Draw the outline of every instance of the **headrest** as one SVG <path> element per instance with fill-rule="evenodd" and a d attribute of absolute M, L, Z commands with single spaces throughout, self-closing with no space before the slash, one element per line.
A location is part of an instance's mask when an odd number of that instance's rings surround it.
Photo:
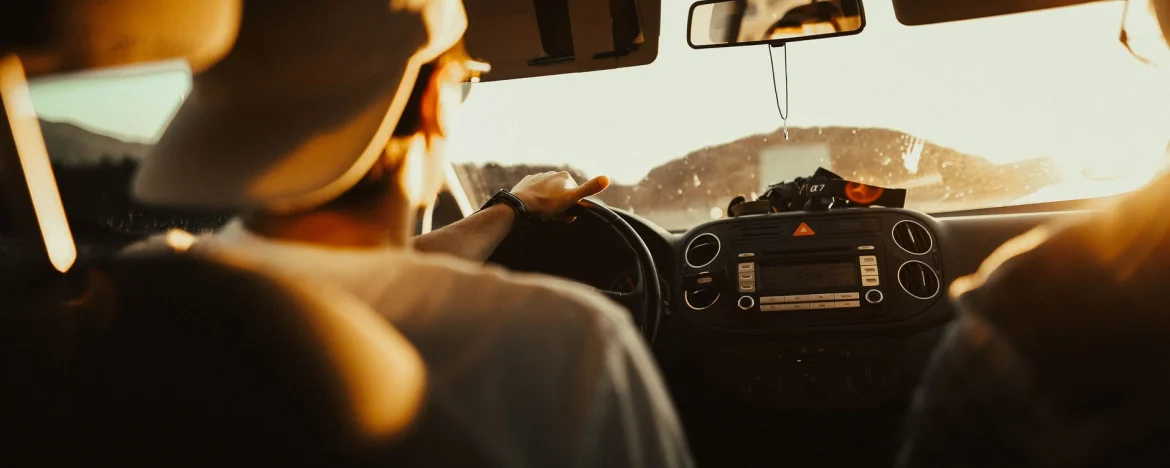
<path fill-rule="evenodd" d="M 121 258 L 89 271 L 84 295 L 70 303 L 5 318 L 4 361 L 8 382 L 18 379 L 28 384 L 11 388 L 3 396 L 6 433 L 20 434 L 21 449 L 0 455 L 3 465 L 32 461 L 93 466 L 202 466 L 252 464 L 267 466 L 338 466 L 385 465 L 399 438 L 417 416 L 424 391 L 424 368 L 415 350 L 382 319 L 350 296 L 318 286 L 309 289 L 207 258 L 170 252 L 154 252 Z M 33 427 L 11 427 L 24 421 Z"/>

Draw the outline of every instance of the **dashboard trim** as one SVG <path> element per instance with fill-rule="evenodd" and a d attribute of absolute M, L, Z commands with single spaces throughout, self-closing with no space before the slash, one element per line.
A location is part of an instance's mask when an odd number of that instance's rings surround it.
<path fill-rule="evenodd" d="M 690 301 L 688 296 L 689 292 L 684 290 L 683 297 L 685 302 L 687 306 L 693 310 L 697 311 L 701 311 L 709 308 L 715 305 L 721 297 L 721 292 L 718 293 L 709 305 L 700 308 L 693 305 Z"/>
<path fill-rule="evenodd" d="M 909 260 L 902 263 L 898 268 L 896 275 L 900 288 L 908 295 L 916 299 L 923 300 L 932 300 L 938 296 L 942 289 L 942 281 L 933 267 L 926 263 L 918 260 Z M 910 292 L 903 283 L 901 277 L 901 273 L 904 267 L 912 263 L 917 263 L 922 265 L 932 272 L 936 280 L 936 289 L 932 295 L 928 297 L 920 297 Z"/>
<path fill-rule="evenodd" d="M 683 259 L 686 264 L 692 268 L 698 269 L 708 266 L 716 260 L 721 252 L 722 248 L 722 239 L 715 235 L 709 232 L 699 234 L 692 238 L 687 244 L 683 250 Z M 715 253 L 708 262 L 701 265 L 695 265 L 690 262 L 688 254 L 694 243 L 704 236 L 710 236 L 715 239 L 717 248 Z"/>
<path fill-rule="evenodd" d="M 917 256 L 923 256 L 928 255 L 935 249 L 935 243 L 933 234 L 931 234 L 930 229 L 915 221 L 906 219 L 895 222 L 890 231 L 893 244 L 906 253 Z M 910 251 L 897 242 L 895 232 L 898 227 L 903 223 L 912 223 L 916 224 L 926 232 L 928 240 L 930 241 L 929 247 L 922 253 L 916 253 Z"/>

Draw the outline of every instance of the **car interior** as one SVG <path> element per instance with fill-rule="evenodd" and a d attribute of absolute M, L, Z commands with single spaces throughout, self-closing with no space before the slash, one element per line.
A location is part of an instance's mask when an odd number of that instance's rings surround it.
<path fill-rule="evenodd" d="M 510 234 L 488 261 L 513 270 L 549 274 L 589 285 L 628 309 L 657 360 L 698 466 L 895 466 L 918 380 L 957 310 L 948 290 L 957 279 L 973 274 L 999 246 L 1039 226 L 1061 225 L 1107 207 L 1170 168 L 1170 89 L 1164 67 L 1170 65 L 1170 3 L 1144 0 L 935 0 L 564 0 L 466 0 L 468 52 L 494 66 L 482 83 L 468 83 L 466 125 L 489 129 L 452 143 L 446 190 L 419 218 L 419 234 L 468 216 L 494 192 L 537 170 L 568 170 L 578 181 L 622 165 L 635 174 L 573 209 L 574 223 L 534 223 Z M 136 161 L 149 156 L 150 138 L 137 139 L 49 112 L 75 83 L 167 75 L 179 102 L 190 77 L 230 51 L 241 1 L 55 0 L 22 4 L 0 22 L 0 306 L 2 465 L 209 465 L 227 460 L 302 465 L 372 465 L 425 463 L 426 454 L 410 451 L 407 429 L 425 402 L 425 369 L 410 345 L 367 307 L 321 289 L 283 283 L 240 263 L 184 255 L 194 236 L 215 231 L 233 214 L 138 205 L 128 192 Z M 875 61 L 925 61 L 892 45 L 880 59 L 870 57 L 894 32 L 943 31 L 1005 20 L 1035 33 L 1034 43 L 1014 42 L 1039 67 L 1054 67 L 1065 46 L 1044 36 L 1044 28 L 1076 15 L 1103 19 L 1082 33 L 1142 68 L 1139 86 L 1112 82 L 1092 92 L 1102 101 L 1148 104 L 1132 113 L 1075 116 L 1094 122 L 1115 119 L 1139 130 L 1128 133 L 1095 127 L 1068 147 L 1142 149 L 1140 164 L 1065 158 L 1053 146 L 1022 148 L 1015 160 L 970 155 L 1019 142 L 994 124 L 976 130 L 978 141 L 1011 140 L 966 151 L 957 138 L 828 121 L 801 123 L 802 116 L 868 110 L 849 83 Z M 694 147 L 674 145 L 690 128 L 653 112 L 654 98 L 639 104 L 598 103 L 608 112 L 563 117 L 594 97 L 580 82 L 676 80 L 680 92 L 716 96 L 753 86 L 751 110 L 731 97 L 689 107 L 714 129 L 752 119 L 753 128 Z M 614 156 L 576 157 L 595 143 L 510 132 L 509 114 L 490 120 L 479 109 L 527 86 L 537 90 L 515 112 L 515 122 L 546 120 L 609 146 Z M 1023 105 L 1065 106 L 1051 96 L 1030 100 L 1016 96 L 1028 70 L 990 69 L 989 91 L 963 84 L 939 64 L 929 80 L 955 80 L 936 92 L 1022 100 Z M 573 127 L 579 119 L 615 119 L 631 113 L 671 138 L 636 144 L 681 148 L 665 161 L 640 158 L 620 127 Z M 472 157 L 457 152 L 486 145 L 499 140 L 548 159 L 525 159 L 507 148 Z M 849 69 L 831 56 L 861 43 L 875 47 L 848 60 L 874 60 Z M 166 246 L 132 254 L 119 253 L 132 244 L 163 234 Z M 145 135 L 166 126 L 163 117 L 144 121 Z M 751 78 L 725 66 L 733 60 L 750 65 Z M 562 105 L 543 97 L 586 95 Z M 816 67 L 848 76 L 821 78 Z M 147 95 L 143 80 L 126 88 Z M 992 59 L 966 55 L 963 64 Z M 1067 141 L 1075 128 L 1052 136 Z"/>

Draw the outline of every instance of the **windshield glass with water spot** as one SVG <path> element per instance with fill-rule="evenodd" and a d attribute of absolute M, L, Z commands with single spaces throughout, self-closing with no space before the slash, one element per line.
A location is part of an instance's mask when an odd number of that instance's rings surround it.
<path fill-rule="evenodd" d="M 889 2 L 866 2 L 867 27 L 859 35 L 790 44 L 784 49 L 759 46 L 692 51 L 685 42 L 688 2 L 664 2 L 659 55 L 651 65 L 616 70 L 477 84 L 467 98 L 447 150 L 472 204 L 536 171 L 568 170 L 581 179 L 605 173 L 615 184 L 599 197 L 611 206 L 630 211 L 669 229 L 684 229 L 722 216 L 732 196 L 760 194 L 769 184 L 809 175 L 821 165 L 851 180 L 908 189 L 907 208 L 933 212 L 1102 196 L 1134 190 L 1165 169 L 1170 130 L 1170 94 L 1164 90 L 1168 71 L 1140 63 L 1117 41 L 1124 3 L 1110 2 L 931 26 L 908 27 L 898 24 Z M 32 92 L 72 225 L 81 211 L 88 222 L 130 233 L 175 226 L 194 231 L 212 230 L 226 219 L 224 214 L 153 211 L 127 202 L 129 178 L 190 88 L 190 74 L 181 63 L 54 78 L 33 83 Z M 789 139 L 783 136 L 767 53 L 775 54 L 780 105 L 784 105 L 785 53 L 787 62 Z"/>

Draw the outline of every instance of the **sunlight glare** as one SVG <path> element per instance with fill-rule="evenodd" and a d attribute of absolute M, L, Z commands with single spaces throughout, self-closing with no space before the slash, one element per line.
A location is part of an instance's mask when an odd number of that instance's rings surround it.
<path fill-rule="evenodd" d="M 30 93 L 21 60 L 13 54 L 0 59 L 0 92 L 20 163 L 24 173 L 34 211 L 49 259 L 55 269 L 63 273 L 68 271 L 76 261 L 77 252 L 73 237 L 66 217 Z"/>

